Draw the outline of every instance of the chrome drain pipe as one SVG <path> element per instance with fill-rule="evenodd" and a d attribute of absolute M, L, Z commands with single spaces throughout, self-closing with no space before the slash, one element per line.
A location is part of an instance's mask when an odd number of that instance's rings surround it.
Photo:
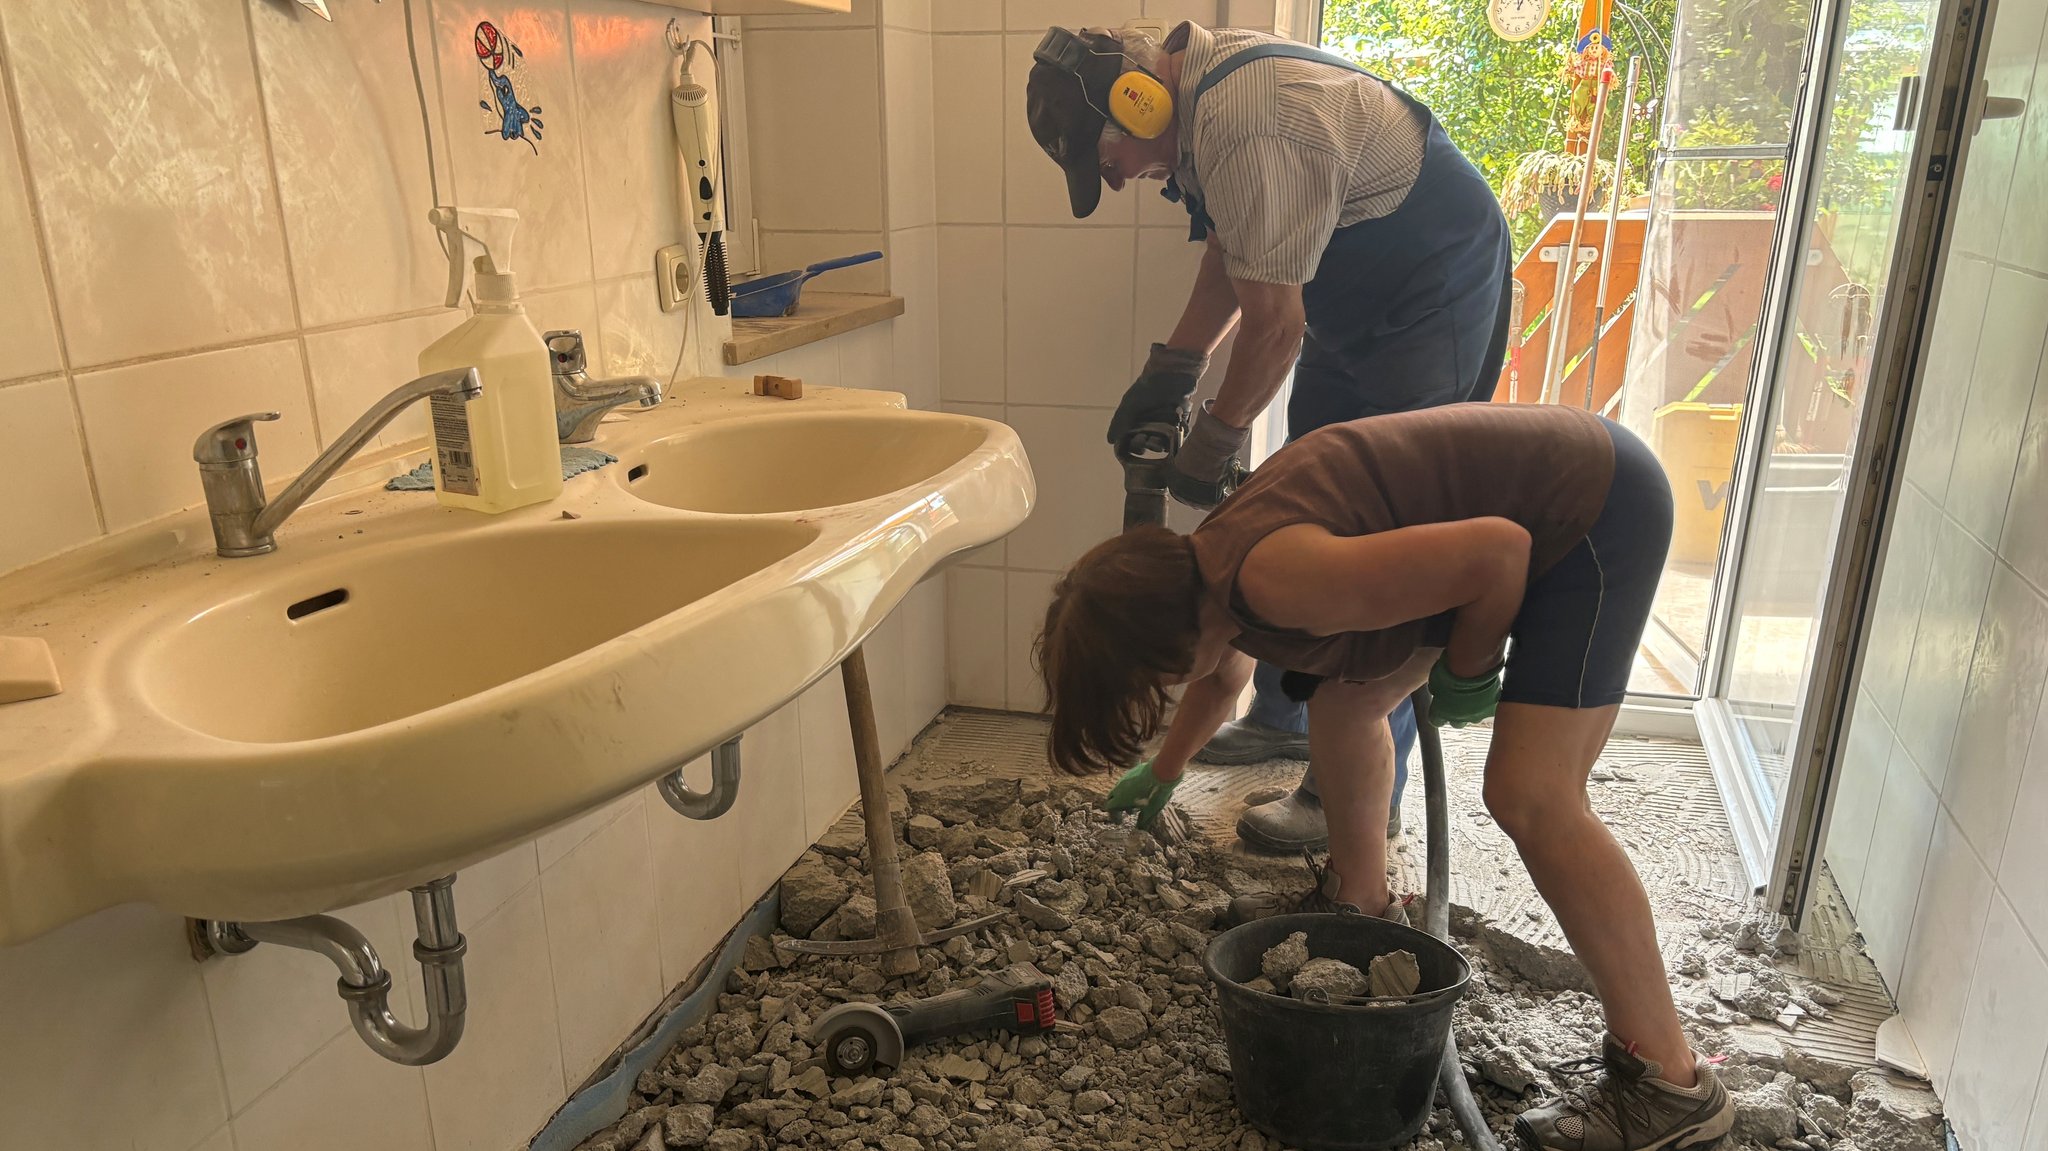
<path fill-rule="evenodd" d="M 262 942 L 315 952 L 328 958 L 339 969 L 338 993 L 346 1002 L 355 1031 L 376 1054 L 393 1062 L 411 1067 L 436 1062 L 454 1050 L 463 1033 L 467 1003 L 463 964 L 467 943 L 458 930 L 452 892 L 455 876 L 447 875 L 411 889 L 418 936 L 412 950 L 421 968 L 428 1022 L 418 1029 L 403 1023 L 390 1009 L 391 978 L 368 939 L 356 927 L 332 915 L 315 915 L 270 922 L 201 921 L 196 925 L 207 948 L 222 955 L 244 954 Z"/>
<path fill-rule="evenodd" d="M 697 792 L 688 787 L 684 779 L 684 768 L 680 766 L 659 778 L 656 785 L 665 802 L 677 812 L 691 819 L 710 820 L 725 814 L 733 805 L 737 798 L 741 777 L 740 735 L 715 747 L 711 754 L 712 782 L 709 792 Z"/>

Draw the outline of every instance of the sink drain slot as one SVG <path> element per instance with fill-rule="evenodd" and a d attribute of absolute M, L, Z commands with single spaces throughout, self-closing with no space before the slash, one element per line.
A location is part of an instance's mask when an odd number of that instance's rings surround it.
<path fill-rule="evenodd" d="M 637 481 L 647 475 L 649 471 L 649 464 L 642 463 L 632 466 L 627 473 L 628 483 Z"/>
<path fill-rule="evenodd" d="M 289 620 L 296 621 L 340 605 L 346 603 L 350 597 L 347 588 L 338 588 L 297 601 L 286 608 L 286 614 Z"/>

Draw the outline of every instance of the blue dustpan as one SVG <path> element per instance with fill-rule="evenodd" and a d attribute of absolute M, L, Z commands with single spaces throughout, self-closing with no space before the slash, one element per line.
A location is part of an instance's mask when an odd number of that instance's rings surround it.
<path fill-rule="evenodd" d="M 810 278 L 824 272 L 877 260 L 884 254 L 879 251 L 870 252 L 815 263 L 802 270 L 786 272 L 731 285 L 731 313 L 736 318 L 753 318 L 788 315 L 795 311 L 803 283 Z"/>

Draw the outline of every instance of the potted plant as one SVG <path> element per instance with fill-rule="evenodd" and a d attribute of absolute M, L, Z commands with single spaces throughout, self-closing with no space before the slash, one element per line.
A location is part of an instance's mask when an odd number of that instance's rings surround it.
<path fill-rule="evenodd" d="M 1510 170 L 1501 192 L 1502 210 L 1512 215 L 1534 206 L 1545 221 L 1574 209 L 1580 185 L 1585 175 L 1587 158 L 1582 155 L 1544 149 L 1539 149 L 1519 155 Z M 1599 198 L 1614 173 L 1611 160 L 1601 159 L 1598 163 L 1593 191 L 1596 203 L 1604 203 Z"/>

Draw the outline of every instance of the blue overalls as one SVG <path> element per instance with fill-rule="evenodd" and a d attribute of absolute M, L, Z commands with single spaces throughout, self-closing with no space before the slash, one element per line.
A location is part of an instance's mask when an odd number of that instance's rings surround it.
<path fill-rule="evenodd" d="M 1324 426 L 1380 414 L 1490 398 L 1505 356 L 1512 287 L 1509 230 L 1496 198 L 1478 170 L 1457 150 L 1427 107 L 1395 88 L 1404 101 L 1427 118 L 1425 152 L 1416 180 L 1400 207 L 1386 216 L 1339 227 L 1334 232 L 1303 295 L 1306 329 L 1286 413 L 1289 441 Z M 1340 57 L 1303 45 L 1271 42 L 1240 49 L 1205 73 L 1181 115 L 1190 119 L 1201 95 L 1235 70 L 1257 59 L 1276 57 L 1309 60 L 1372 75 Z M 1248 719 L 1299 733 L 1307 729 L 1306 707 L 1281 691 L 1282 669 L 1261 663 L 1254 674 L 1255 693 Z M 1389 717 L 1396 750 L 1395 805 L 1405 785 L 1407 756 L 1417 737 L 1414 710 L 1405 700 Z M 1192 219 L 1190 240 L 1204 240 L 1213 222 L 1198 201 L 1184 199 Z M 1176 181 L 1168 181 L 1167 197 L 1183 199 Z M 1301 787 L 1316 795 L 1312 768 Z"/>

